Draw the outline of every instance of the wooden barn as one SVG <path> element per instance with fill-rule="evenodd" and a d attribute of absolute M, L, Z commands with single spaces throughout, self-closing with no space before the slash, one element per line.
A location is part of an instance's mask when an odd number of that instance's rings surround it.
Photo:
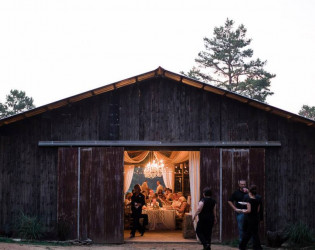
<path fill-rule="evenodd" d="M 228 197 L 237 187 L 237 180 L 241 178 L 246 179 L 249 184 L 257 184 L 259 193 L 264 197 L 265 213 L 262 231 L 282 229 L 287 223 L 301 221 L 315 229 L 314 209 L 315 177 L 315 121 L 201 82 L 182 76 L 159 67 L 155 70 L 95 89 L 0 120 L 0 232 L 7 233 L 14 231 L 14 224 L 21 211 L 26 214 L 38 217 L 45 227 L 45 231 L 53 231 L 58 223 L 69 221 L 71 226 L 70 238 L 91 239 L 95 242 L 110 243 L 124 243 L 124 205 L 126 157 L 131 158 L 139 152 L 158 152 L 169 159 L 173 152 L 185 152 L 185 161 L 189 167 L 189 177 L 191 204 L 192 211 L 200 197 L 200 192 L 206 185 L 212 188 L 217 204 L 219 222 L 215 228 L 213 237 L 223 241 L 237 237 L 237 228 L 233 212 L 227 204 Z M 176 185 L 176 175 L 172 173 L 169 186 Z M 181 166 L 180 162 L 174 160 L 174 166 Z"/>

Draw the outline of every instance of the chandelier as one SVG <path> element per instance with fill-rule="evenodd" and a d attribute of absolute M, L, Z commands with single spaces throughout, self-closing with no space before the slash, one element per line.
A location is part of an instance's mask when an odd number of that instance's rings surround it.
<path fill-rule="evenodd" d="M 158 161 L 153 153 L 154 152 L 150 152 L 149 156 L 150 158 L 149 163 L 145 166 L 144 170 L 144 174 L 145 178 L 149 178 L 152 179 L 157 177 L 161 177 L 162 176 L 163 168 L 164 170 L 164 165 L 162 160 Z"/>

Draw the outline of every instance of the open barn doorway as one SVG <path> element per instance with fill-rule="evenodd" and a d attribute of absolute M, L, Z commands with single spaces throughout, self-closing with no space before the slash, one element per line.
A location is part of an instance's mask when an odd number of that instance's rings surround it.
<path fill-rule="evenodd" d="M 124 241 L 158 241 L 165 242 L 169 241 L 176 242 L 191 241 L 196 242 L 195 233 L 191 219 L 192 203 L 192 197 L 199 188 L 193 180 L 197 178 L 195 169 L 199 169 L 200 156 L 199 151 L 124 151 L 124 192 L 125 196 L 124 211 Z M 141 191 L 145 198 L 145 205 L 143 206 L 142 213 L 148 216 L 148 225 L 146 225 L 146 230 L 145 237 L 142 237 L 140 233 L 136 232 L 135 237 L 130 240 L 130 233 L 134 222 L 132 216 L 130 203 L 133 189 L 136 184 L 140 185 Z"/>

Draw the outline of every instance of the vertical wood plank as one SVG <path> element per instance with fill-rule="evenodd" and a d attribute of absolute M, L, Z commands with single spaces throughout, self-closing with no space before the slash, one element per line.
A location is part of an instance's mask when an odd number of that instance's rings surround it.
<path fill-rule="evenodd" d="M 92 158 L 91 181 L 91 187 L 90 223 L 89 227 L 91 239 L 95 242 L 100 243 L 123 243 L 123 148 L 93 148 Z"/>
<path fill-rule="evenodd" d="M 264 212 L 265 214 L 265 160 L 265 150 L 262 148 L 254 148 L 249 150 L 249 186 L 253 184 L 257 185 L 257 190 L 258 194 L 262 196 L 262 199 L 264 208 Z M 264 231 L 265 233 L 265 215 L 264 215 L 264 219 L 260 224 L 260 236 L 263 240 L 265 236 Z"/>
<path fill-rule="evenodd" d="M 91 189 L 91 177 L 90 179 L 92 164 L 92 148 L 81 148 L 80 169 L 81 172 L 80 177 L 80 239 L 84 240 L 88 238 L 90 238 L 90 232 L 89 228 L 90 222 L 90 209 L 91 199 L 90 201 L 91 193 L 90 195 Z"/>
<path fill-rule="evenodd" d="M 78 190 L 77 183 L 77 178 L 78 174 L 77 171 L 78 157 L 78 153 L 77 148 L 59 148 L 58 153 L 58 187 L 57 218 L 59 223 L 63 223 L 64 221 L 72 226 L 71 234 L 70 235 L 70 239 L 74 239 L 77 238 L 76 232 L 77 226 L 77 194 Z"/>
<path fill-rule="evenodd" d="M 217 201 L 217 213 L 218 223 L 213 227 L 213 231 L 212 236 L 213 240 L 219 240 L 219 236 L 220 230 L 219 226 L 220 224 L 219 218 L 220 218 L 219 212 L 220 204 L 220 149 L 216 148 L 201 148 L 200 151 L 200 193 L 202 196 L 202 190 L 206 187 L 211 187 L 213 195 L 211 196 Z"/>
<path fill-rule="evenodd" d="M 231 208 L 228 204 L 228 201 L 231 195 L 235 190 L 235 185 L 233 175 L 233 155 L 234 149 L 223 149 L 222 152 L 222 188 L 223 186 L 222 195 L 222 240 L 230 240 L 234 238 L 238 234 L 236 221 L 235 214 Z"/>

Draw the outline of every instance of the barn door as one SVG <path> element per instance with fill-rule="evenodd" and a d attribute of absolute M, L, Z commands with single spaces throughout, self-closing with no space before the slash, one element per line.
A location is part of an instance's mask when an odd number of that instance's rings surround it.
<path fill-rule="evenodd" d="M 259 194 L 264 198 L 265 196 L 265 171 L 265 150 L 260 148 L 248 149 L 228 149 L 206 148 L 200 150 L 200 187 L 201 194 L 203 188 L 207 186 L 211 187 L 213 191 L 213 196 L 217 202 L 218 223 L 213 230 L 213 239 L 218 239 L 222 241 L 238 238 L 237 226 L 234 212 L 232 211 L 227 202 L 230 196 L 237 188 L 239 179 L 246 179 L 248 186 L 255 183 L 258 187 Z M 264 232 L 264 223 L 262 223 L 260 232 Z"/>
<path fill-rule="evenodd" d="M 123 243 L 123 148 L 59 148 L 58 157 L 58 222 L 62 223 L 64 217 L 71 223 L 71 232 L 70 239 L 78 238 L 83 240 L 88 238 L 98 243 Z"/>

